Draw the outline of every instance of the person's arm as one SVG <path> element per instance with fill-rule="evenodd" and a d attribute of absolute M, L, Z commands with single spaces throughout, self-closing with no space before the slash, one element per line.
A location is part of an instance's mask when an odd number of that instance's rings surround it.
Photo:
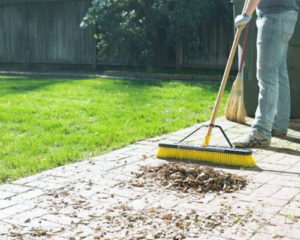
<path fill-rule="evenodd" d="M 245 10 L 241 15 L 238 15 L 235 19 L 235 23 L 236 27 L 243 25 L 245 25 L 251 20 L 252 16 L 253 13 L 260 1 L 261 0 L 249 0 Z"/>
<path fill-rule="evenodd" d="M 249 0 L 249 1 L 245 10 L 244 13 L 246 13 L 247 16 L 251 16 L 255 10 L 258 5 L 260 1 L 261 0 Z"/>

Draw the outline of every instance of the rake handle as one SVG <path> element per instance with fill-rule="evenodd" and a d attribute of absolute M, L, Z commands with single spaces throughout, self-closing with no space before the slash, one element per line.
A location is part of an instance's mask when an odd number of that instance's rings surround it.
<path fill-rule="evenodd" d="M 234 40 L 229 57 L 224 74 L 222 80 L 221 84 L 217 98 L 213 112 L 213 113 L 211 117 L 210 123 L 206 137 L 205 141 L 204 146 L 208 146 L 209 144 L 210 139 L 217 115 L 218 111 L 222 98 L 225 88 L 229 75 L 232 65 L 233 61 L 236 51 L 239 41 L 242 31 L 245 26 L 239 26 L 236 32 Z M 248 4 L 249 0 L 246 0 L 244 5 L 243 12 L 245 11 Z"/>

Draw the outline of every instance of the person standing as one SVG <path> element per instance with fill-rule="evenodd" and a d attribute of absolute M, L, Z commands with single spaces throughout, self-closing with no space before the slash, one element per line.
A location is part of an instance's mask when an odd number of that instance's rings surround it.
<path fill-rule="evenodd" d="M 234 141 L 232 145 L 245 148 L 270 146 L 272 136 L 285 136 L 288 130 L 290 115 L 290 91 L 288 71 L 286 61 L 289 41 L 292 37 L 298 16 L 298 7 L 295 0 L 249 0 L 248 4 L 244 13 L 236 17 L 235 22 L 235 26 L 246 25 L 251 19 L 256 8 L 257 20 L 256 24 L 258 29 L 257 42 L 257 76 L 259 88 L 259 96 L 257 109 L 251 131 L 246 135 Z"/>

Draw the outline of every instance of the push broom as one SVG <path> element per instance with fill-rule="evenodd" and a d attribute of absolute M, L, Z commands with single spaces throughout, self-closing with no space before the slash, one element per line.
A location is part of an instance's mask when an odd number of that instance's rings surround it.
<path fill-rule="evenodd" d="M 232 165 L 246 167 L 253 167 L 257 165 L 252 155 L 252 149 L 241 149 L 233 147 L 230 141 L 221 127 L 215 124 L 216 119 L 221 100 L 227 81 L 240 36 L 244 26 L 239 26 L 236 32 L 232 48 L 230 54 L 223 77 L 211 119 L 209 125 L 203 125 L 187 136 L 179 142 L 174 143 L 170 142 L 163 142 L 159 143 L 159 147 L 158 151 L 156 155 L 157 158 L 172 159 L 180 159 L 210 162 L 215 164 L 219 164 Z M 208 131 L 205 140 L 204 144 L 201 146 L 184 143 L 182 142 L 203 127 L 208 127 Z M 229 147 L 213 146 L 209 146 L 209 142 L 211 137 L 212 131 L 215 127 L 219 128 L 229 145 Z M 244 11 L 247 5 L 248 0 L 245 1 Z"/>
<path fill-rule="evenodd" d="M 245 123 L 247 114 L 244 103 L 243 96 L 243 90 L 242 73 L 243 65 L 247 46 L 247 42 L 249 33 L 250 25 L 250 21 L 247 26 L 246 32 L 243 45 L 242 57 L 241 60 L 238 74 L 236 80 L 234 81 L 232 89 L 225 108 L 225 118 L 231 121 L 241 123 Z"/>

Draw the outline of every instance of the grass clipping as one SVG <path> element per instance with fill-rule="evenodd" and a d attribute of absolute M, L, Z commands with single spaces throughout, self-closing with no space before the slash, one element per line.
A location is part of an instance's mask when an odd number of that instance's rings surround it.
<path fill-rule="evenodd" d="M 134 173 L 136 177 L 141 180 L 133 181 L 133 186 L 139 187 L 150 186 L 154 179 L 158 183 L 166 188 L 170 188 L 176 190 L 186 193 L 191 192 L 195 193 L 204 194 L 210 192 L 222 192 L 229 193 L 234 192 L 244 187 L 247 183 L 247 179 L 243 177 L 220 170 L 215 170 L 211 167 L 201 166 L 195 164 L 177 163 L 168 163 L 157 166 L 150 166 L 142 167 L 140 173 Z"/>

